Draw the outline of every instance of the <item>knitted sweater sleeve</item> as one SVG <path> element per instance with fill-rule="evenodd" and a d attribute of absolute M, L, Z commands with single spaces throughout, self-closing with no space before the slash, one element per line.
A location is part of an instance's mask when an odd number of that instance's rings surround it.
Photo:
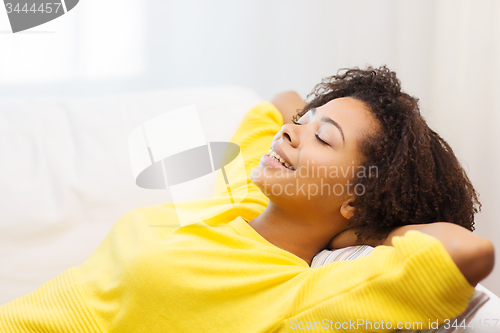
<path fill-rule="evenodd" d="M 315 269 L 304 289 L 284 323 L 283 331 L 296 332 L 295 325 L 317 322 L 326 325 L 341 326 L 347 332 L 380 332 L 395 329 L 408 329 L 417 330 L 429 328 L 432 322 L 443 323 L 446 319 L 455 317 L 466 309 L 469 299 L 476 289 L 468 283 L 443 246 L 436 238 L 418 231 L 409 231 L 404 235 L 393 239 L 393 246 L 380 246 L 375 248 L 369 256 L 349 261 L 338 261 Z M 319 296 L 315 298 L 307 297 L 313 294 Z M 335 320 L 331 322 L 333 312 Z"/>

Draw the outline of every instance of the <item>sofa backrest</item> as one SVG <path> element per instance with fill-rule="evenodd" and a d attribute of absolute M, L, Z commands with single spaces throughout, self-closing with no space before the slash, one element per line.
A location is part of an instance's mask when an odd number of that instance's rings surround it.
<path fill-rule="evenodd" d="M 136 186 L 129 158 L 128 137 L 131 131 L 149 119 L 187 105 L 195 104 L 201 121 L 206 141 L 229 141 L 245 113 L 262 99 L 254 91 L 239 87 L 216 87 L 210 88 L 167 90 L 119 95 L 88 99 L 76 98 L 17 100 L 0 100 L 0 305 L 34 290 L 66 269 L 84 261 L 100 243 L 113 224 L 122 214 L 136 207 L 172 202 L 168 190 L 147 190 Z M 203 196 L 210 196 L 212 188 L 199 188 L 195 190 Z"/>

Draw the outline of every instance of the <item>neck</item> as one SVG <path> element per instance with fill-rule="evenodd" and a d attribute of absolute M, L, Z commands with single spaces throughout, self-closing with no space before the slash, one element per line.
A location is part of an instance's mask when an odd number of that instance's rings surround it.
<path fill-rule="evenodd" d="M 316 254 L 325 248 L 333 237 L 347 228 L 346 224 L 347 220 L 338 213 L 336 216 L 331 212 L 322 216 L 319 214 L 304 213 L 303 211 L 284 209 L 275 205 L 270 200 L 269 204 L 264 212 L 249 222 L 249 225 L 257 231 L 261 236 L 274 245 L 295 255 L 302 259 L 309 265 Z"/>

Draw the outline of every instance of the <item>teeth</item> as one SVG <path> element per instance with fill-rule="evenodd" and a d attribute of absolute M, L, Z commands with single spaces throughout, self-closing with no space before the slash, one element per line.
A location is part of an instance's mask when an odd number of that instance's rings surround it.
<path fill-rule="evenodd" d="M 282 158 L 271 148 L 269 151 L 268 156 L 276 160 L 282 164 L 287 168 L 293 171 L 296 169 L 288 163 Z"/>
<path fill-rule="evenodd" d="M 276 152 L 271 149 L 271 153 L 270 156 L 275 158 L 279 161 L 281 158 Z"/>

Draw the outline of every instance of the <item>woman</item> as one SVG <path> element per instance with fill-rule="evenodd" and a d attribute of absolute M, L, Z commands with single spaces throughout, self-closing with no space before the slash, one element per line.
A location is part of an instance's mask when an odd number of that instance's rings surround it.
<path fill-rule="evenodd" d="M 454 317 L 464 310 L 476 284 L 491 272 L 494 258 L 492 243 L 471 233 L 477 202 L 475 193 L 448 145 L 427 126 L 419 114 L 416 100 L 401 92 L 395 73 L 383 67 L 377 69 L 351 70 L 328 79 L 316 88 L 314 99 L 306 105 L 294 94 L 281 94 L 271 103 L 263 102 L 249 111 L 232 140 L 240 146 L 245 162 L 246 180 L 237 178 L 238 165 L 229 165 L 226 170 L 233 196 L 242 202 L 229 209 L 223 194 L 227 187 L 220 176 L 212 199 L 173 205 L 167 204 L 135 209 L 120 218 L 101 245 L 83 264 L 69 269 L 34 292 L 0 307 L 0 332 L 293 332 L 299 322 L 322 323 L 307 331 L 334 329 L 339 322 L 346 332 L 372 330 L 352 323 L 361 320 L 375 322 L 391 329 L 401 322 L 418 322 L 425 328 L 432 322 Z M 369 256 L 351 261 L 337 262 L 313 269 L 309 266 L 314 255 L 326 247 L 340 247 L 356 243 L 360 241 L 377 246 Z M 175 208 L 199 212 L 199 218 L 191 224 L 180 227 L 175 223 Z M 288 121 L 296 109 L 303 107 L 292 124 Z"/>

